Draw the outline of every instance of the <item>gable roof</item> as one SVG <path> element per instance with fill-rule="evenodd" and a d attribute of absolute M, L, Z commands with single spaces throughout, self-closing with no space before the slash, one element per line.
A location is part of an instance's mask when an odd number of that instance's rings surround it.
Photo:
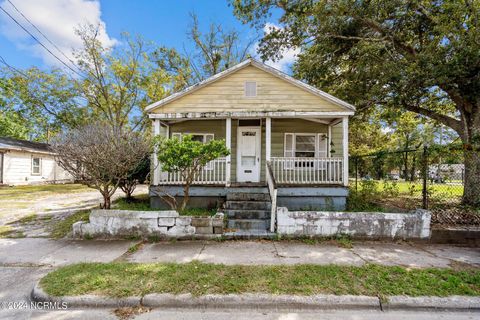
<path fill-rule="evenodd" d="M 44 153 L 54 153 L 51 149 L 49 144 L 45 143 L 34 142 L 26 140 L 22 140 L 6 137 L 0 137 L 0 150 L 9 150 L 24 151 Z"/>
<path fill-rule="evenodd" d="M 208 78 L 183 90 L 173 94 L 163 99 L 149 105 L 145 109 L 145 111 L 149 112 L 161 106 L 165 105 L 208 85 L 229 75 L 248 66 L 253 66 L 288 82 L 315 95 L 331 102 L 348 110 L 352 111 L 356 110 L 354 106 L 321 90 L 318 89 L 302 81 L 296 79 L 278 70 L 263 63 L 250 58 L 234 66 Z"/>

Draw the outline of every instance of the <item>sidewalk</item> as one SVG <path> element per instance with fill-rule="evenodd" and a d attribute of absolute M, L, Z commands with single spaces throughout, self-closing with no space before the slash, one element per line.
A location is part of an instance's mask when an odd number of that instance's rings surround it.
<path fill-rule="evenodd" d="M 480 249 L 473 248 L 439 245 L 424 245 L 403 243 L 399 244 L 372 242 L 354 242 L 351 249 L 342 248 L 331 244 L 308 244 L 297 241 L 227 241 L 223 242 L 207 241 L 186 241 L 149 243 L 141 245 L 135 253 L 128 253 L 128 249 L 140 241 L 85 241 L 55 240 L 40 238 L 24 238 L 22 239 L 0 239 L 0 295 L 9 301 L 29 301 L 29 295 L 33 287 L 41 277 L 61 266 L 82 262 L 105 262 L 120 261 L 143 262 L 172 262 L 185 263 L 195 260 L 212 263 L 237 264 L 328 264 L 361 265 L 367 263 L 374 263 L 386 265 L 399 265 L 411 267 L 438 267 L 443 268 L 456 267 L 460 264 L 478 268 L 480 264 Z M 15 318 L 29 314 L 27 310 L 0 311 L 0 317 Z M 61 315 L 70 318 L 83 317 L 87 314 L 79 310 L 65 314 L 58 312 L 46 315 Z M 88 314 L 94 319 L 108 318 L 111 314 L 105 310 L 98 310 L 98 314 Z M 159 313 L 152 312 L 139 317 L 149 319 Z M 33 313 L 29 315 L 43 316 L 41 314 Z"/>
<path fill-rule="evenodd" d="M 343 248 L 329 244 L 306 244 L 299 241 L 227 241 L 223 242 L 207 241 L 188 241 L 145 243 L 133 254 L 127 253 L 128 248 L 140 241 L 84 241 L 54 240 L 38 238 L 24 238 L 22 239 L 0 239 L 0 266 L 5 267 L 14 266 L 53 267 L 82 262 L 109 262 L 119 259 L 134 262 L 172 262 L 185 263 L 195 260 L 211 263 L 234 264 L 262 264 L 266 265 L 289 264 L 321 264 L 362 265 L 366 263 L 373 263 L 390 266 L 395 265 L 418 268 L 436 267 L 441 268 L 455 267 L 457 263 L 480 267 L 480 249 L 476 248 L 441 245 L 413 244 L 403 243 L 362 242 L 354 243 L 351 249 Z"/>

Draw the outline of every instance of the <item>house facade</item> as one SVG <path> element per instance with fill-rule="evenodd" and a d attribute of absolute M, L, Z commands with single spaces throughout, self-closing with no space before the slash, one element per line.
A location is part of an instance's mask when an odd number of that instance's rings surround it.
<path fill-rule="evenodd" d="M 199 141 L 206 142 L 212 139 L 223 139 L 231 152 L 229 156 L 212 161 L 200 172 L 191 191 L 190 206 L 195 207 L 221 207 L 233 199 L 260 198 L 270 202 L 268 209 L 275 206 L 286 206 L 291 210 L 307 208 L 340 209 L 345 207 L 348 182 L 348 118 L 354 114 L 355 109 L 352 105 L 304 83 L 260 62 L 249 59 L 227 70 L 147 107 L 150 118 L 153 122 L 154 134 L 170 138 L 190 134 Z M 163 172 L 154 154 L 153 178 L 150 193 L 152 206 L 165 207 L 160 197 L 165 192 L 178 197 L 182 196 L 182 180 L 179 174 Z"/>
<path fill-rule="evenodd" d="M 71 175 L 61 168 L 55 160 L 55 155 L 50 149 L 48 144 L 15 139 L 3 137 L 0 137 L 0 185 L 24 185 L 48 183 L 58 183 L 73 182 Z"/>

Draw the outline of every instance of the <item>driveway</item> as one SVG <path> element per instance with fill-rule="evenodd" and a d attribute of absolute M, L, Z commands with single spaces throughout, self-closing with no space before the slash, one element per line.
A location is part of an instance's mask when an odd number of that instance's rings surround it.
<path fill-rule="evenodd" d="M 32 237 L 49 235 L 45 230 L 47 225 L 56 221 L 63 219 L 75 212 L 99 206 L 102 201 L 102 196 L 97 190 L 91 189 L 81 185 L 71 184 L 64 185 L 25 186 L 17 187 L 5 187 L 0 189 L 0 226 L 4 226 L 8 225 L 17 228 L 22 232 L 22 236 Z M 138 185 L 133 195 L 144 194 L 148 193 L 148 185 Z M 21 220 L 34 215 L 36 216 L 34 223 L 26 224 Z M 112 198 L 114 200 L 124 196 L 124 194 L 119 188 Z M 20 223 L 12 223 L 20 220 Z"/>

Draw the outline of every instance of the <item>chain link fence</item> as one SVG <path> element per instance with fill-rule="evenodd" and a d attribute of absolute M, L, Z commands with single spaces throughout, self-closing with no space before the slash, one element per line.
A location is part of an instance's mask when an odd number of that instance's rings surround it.
<path fill-rule="evenodd" d="M 445 225 L 480 225 L 480 209 L 463 204 L 466 181 L 469 189 L 466 194 L 473 192 L 475 188 L 480 188 L 480 183 L 475 184 L 467 181 L 468 177 L 465 168 L 465 157 L 470 157 L 470 160 L 480 158 L 480 152 L 463 149 L 457 145 L 434 145 L 405 150 L 383 151 L 365 155 L 358 155 L 350 157 L 350 183 L 354 196 L 352 200 L 358 202 L 349 204 L 354 207 L 361 201 L 365 200 L 379 206 L 381 210 L 407 211 L 417 208 L 424 208 L 432 211 L 432 219 L 434 223 Z"/>

